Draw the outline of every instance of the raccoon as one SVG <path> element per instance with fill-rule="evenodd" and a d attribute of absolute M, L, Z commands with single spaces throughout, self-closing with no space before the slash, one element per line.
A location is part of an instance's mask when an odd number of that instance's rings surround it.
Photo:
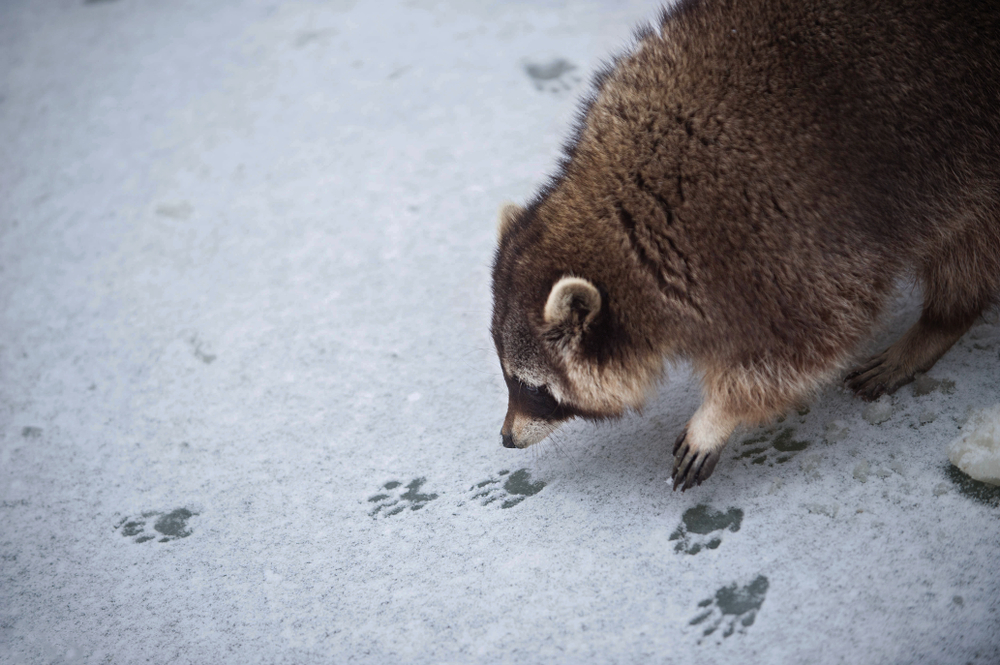
<path fill-rule="evenodd" d="M 506 448 L 530 447 L 573 416 L 599 421 L 639 409 L 671 360 L 688 360 L 702 378 L 703 401 L 674 443 L 673 483 L 684 490 L 710 477 L 734 428 L 768 422 L 843 373 L 869 338 L 900 279 L 914 277 L 924 288 L 920 320 L 896 342 L 846 375 L 846 385 L 866 401 L 894 391 L 934 364 L 1000 295 L 1000 3 L 975 0 L 681 0 L 636 34 L 634 46 L 599 73 L 556 174 L 526 206 L 502 206 L 492 276 L 492 332 L 510 399 L 500 438 Z"/>

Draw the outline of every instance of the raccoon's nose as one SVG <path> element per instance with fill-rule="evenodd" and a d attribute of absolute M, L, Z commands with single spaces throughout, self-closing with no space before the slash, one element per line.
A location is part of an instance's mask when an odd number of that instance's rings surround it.
<path fill-rule="evenodd" d="M 506 433 L 501 433 L 502 441 L 502 445 L 506 448 L 515 448 L 515 446 L 512 434 Z"/>

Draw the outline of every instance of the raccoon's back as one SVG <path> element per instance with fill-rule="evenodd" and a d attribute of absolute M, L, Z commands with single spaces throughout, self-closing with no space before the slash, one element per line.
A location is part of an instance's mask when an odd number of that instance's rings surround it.
<path fill-rule="evenodd" d="M 689 211 L 688 220 L 727 216 L 745 219 L 746 206 L 759 208 L 749 220 L 800 224 L 818 216 L 850 233 L 863 233 L 902 252 L 925 227 L 937 223 L 941 207 L 962 207 L 964 198 L 997 191 L 1000 141 L 1000 3 L 936 0 L 803 0 L 682 0 L 663 20 L 660 34 L 651 33 L 603 79 L 571 153 L 573 160 L 592 164 L 625 195 L 637 187 L 660 198 L 660 207 L 682 214 L 682 208 L 712 203 L 718 210 Z M 792 204 L 813 209 L 795 212 L 781 207 L 783 195 Z"/>

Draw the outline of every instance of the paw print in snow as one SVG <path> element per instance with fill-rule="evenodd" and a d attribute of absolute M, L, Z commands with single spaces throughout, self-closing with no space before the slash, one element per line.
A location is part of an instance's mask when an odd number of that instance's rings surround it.
<path fill-rule="evenodd" d="M 141 543 L 156 539 L 161 543 L 188 537 L 192 534 L 192 529 L 188 526 L 187 521 L 196 514 L 185 508 L 180 508 L 166 513 L 155 511 L 147 511 L 136 517 L 125 517 L 114 526 L 115 531 L 120 529 L 123 536 L 133 539 L 135 543 Z M 147 523 L 154 519 L 152 526 L 153 532 L 146 531 Z"/>
<path fill-rule="evenodd" d="M 776 450 L 777 454 L 770 466 L 775 463 L 780 464 L 787 462 L 798 452 L 807 449 L 809 442 L 793 440 L 794 428 L 784 428 L 769 442 L 771 435 L 767 433 L 756 436 L 744 441 L 741 445 L 747 448 L 736 459 L 751 458 L 751 464 L 760 465 L 768 461 L 768 454 L 773 455 Z"/>
<path fill-rule="evenodd" d="M 682 517 L 682 522 L 670 536 L 671 541 L 676 540 L 680 541 L 675 545 L 675 551 L 695 555 L 704 548 L 715 549 L 721 545 L 722 535 L 726 529 L 733 532 L 739 531 L 744 513 L 740 508 L 731 508 L 724 513 L 704 504 L 700 504 L 685 511 Z"/>
<path fill-rule="evenodd" d="M 196 358 L 206 364 L 211 364 L 217 357 L 215 354 L 211 353 L 206 349 L 206 345 L 195 335 L 188 340 L 193 353 Z"/>
<path fill-rule="evenodd" d="M 377 517 L 381 514 L 385 518 L 402 512 L 408 508 L 413 511 L 418 510 L 434 499 L 438 498 L 438 494 L 425 494 L 420 492 L 421 486 L 426 482 L 426 478 L 421 477 L 410 481 L 405 487 L 405 491 L 400 492 L 399 488 L 403 485 L 400 481 L 389 481 L 381 489 L 391 491 L 392 494 L 381 492 L 368 498 L 368 502 L 377 504 L 369 514 L 373 517 Z"/>
<path fill-rule="evenodd" d="M 470 500 L 481 500 L 481 505 L 487 505 L 502 499 L 501 509 L 511 508 L 519 503 L 529 496 L 535 495 L 545 487 L 545 483 L 541 481 L 531 483 L 530 473 L 524 468 L 511 473 L 507 470 L 498 472 L 499 478 L 492 478 L 473 485 L 470 489 L 473 494 Z M 504 476 L 508 476 L 501 486 Z"/>
<path fill-rule="evenodd" d="M 581 77 L 571 74 L 577 67 L 563 58 L 557 58 L 543 63 L 529 62 L 524 65 L 525 71 L 532 80 L 537 90 L 541 91 L 547 90 L 556 94 L 570 90 L 577 84 L 581 82 Z"/>
<path fill-rule="evenodd" d="M 760 575 L 747 586 L 739 587 L 735 583 L 717 590 L 714 596 L 701 601 L 698 606 L 706 609 L 688 623 L 691 625 L 699 625 L 707 623 L 702 634 L 703 638 L 709 636 L 722 626 L 725 626 L 721 637 L 727 638 L 736 632 L 745 633 L 747 628 L 753 624 L 757 613 L 764 602 L 769 583 L 765 576 Z"/>

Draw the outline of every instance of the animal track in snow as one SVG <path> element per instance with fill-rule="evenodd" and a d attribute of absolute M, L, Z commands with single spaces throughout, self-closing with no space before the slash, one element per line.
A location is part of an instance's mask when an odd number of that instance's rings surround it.
<path fill-rule="evenodd" d="M 560 93 L 570 90 L 582 80 L 579 76 L 571 74 L 577 67 L 563 58 L 557 58 L 543 63 L 529 62 L 524 65 L 525 71 L 532 80 L 537 90 L 542 91 L 547 90 L 554 93 Z"/>
<path fill-rule="evenodd" d="M 763 464 L 769 460 L 769 456 L 773 456 L 773 461 L 768 464 L 772 467 L 774 463 L 782 464 L 790 460 L 796 453 L 806 449 L 810 445 L 808 441 L 793 440 L 794 428 L 786 427 L 776 434 L 770 433 L 764 433 L 744 441 L 741 446 L 747 449 L 737 456 L 737 459 L 750 458 L 750 463 L 756 465 Z"/>
<path fill-rule="evenodd" d="M 196 336 L 192 336 L 188 341 L 192 349 L 194 356 L 205 364 L 211 364 L 217 357 L 216 355 L 206 350 L 206 344 Z"/>
<path fill-rule="evenodd" d="M 469 500 L 479 500 L 482 506 L 488 505 L 501 500 L 500 508 L 505 509 L 513 507 L 528 497 L 537 494 L 545 487 L 545 482 L 538 481 L 532 484 L 530 474 L 526 469 L 520 469 L 511 473 L 507 470 L 500 471 L 497 477 L 482 481 L 472 486 L 469 491 L 473 493 Z"/>
<path fill-rule="evenodd" d="M 706 624 L 699 642 L 723 626 L 722 638 L 728 638 L 736 632 L 745 633 L 747 628 L 752 625 L 764 601 L 769 584 L 768 578 L 760 574 L 748 585 L 740 587 L 735 583 L 717 590 L 714 596 L 701 601 L 698 606 L 704 610 L 690 621 L 689 626 Z"/>
<path fill-rule="evenodd" d="M 394 480 L 386 483 L 381 487 L 384 491 L 368 498 L 368 502 L 376 504 L 369 514 L 373 517 L 387 517 L 401 513 L 408 508 L 413 511 L 421 509 L 431 501 L 438 498 L 438 494 L 427 494 L 419 492 L 421 487 L 427 480 L 422 477 L 411 480 L 401 491 L 402 482 Z"/>
<path fill-rule="evenodd" d="M 727 530 L 734 532 L 739 531 L 744 513 L 740 508 L 730 508 L 724 513 L 704 504 L 700 504 L 685 511 L 682 517 L 682 522 L 670 536 L 671 541 L 679 541 L 675 546 L 675 551 L 693 555 L 698 553 L 703 549 L 716 549 L 721 545 L 723 533 Z"/>
<path fill-rule="evenodd" d="M 122 536 L 133 539 L 136 544 L 156 539 L 161 543 L 188 537 L 193 532 L 186 522 L 196 514 L 185 508 L 179 508 L 166 513 L 155 511 L 147 511 L 136 517 L 125 517 L 116 524 L 114 530 L 121 530 Z M 146 526 L 153 519 L 152 531 L 147 531 Z"/>
<path fill-rule="evenodd" d="M 936 391 L 946 395 L 952 395 L 955 391 L 955 382 L 949 379 L 944 379 L 938 380 L 923 374 L 918 374 L 913 382 L 912 388 L 914 396 L 924 396 Z"/>

